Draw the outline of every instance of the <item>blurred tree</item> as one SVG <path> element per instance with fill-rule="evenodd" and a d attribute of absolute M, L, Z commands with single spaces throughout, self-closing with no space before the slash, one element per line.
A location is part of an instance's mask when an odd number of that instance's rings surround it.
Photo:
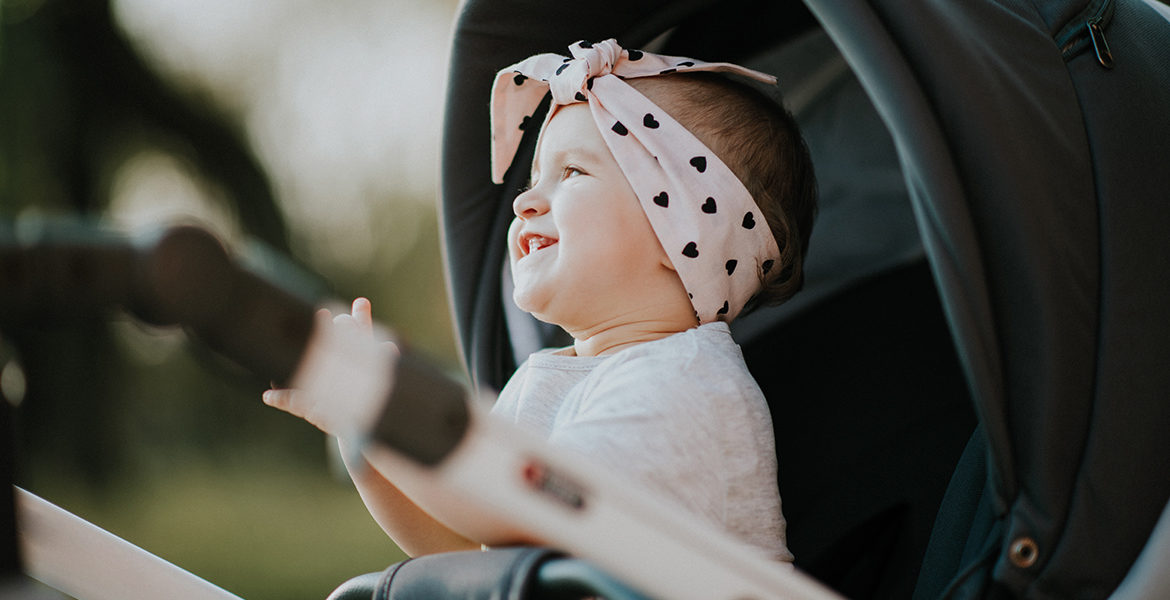
<path fill-rule="evenodd" d="M 171 88 L 146 65 L 114 22 L 108 0 L 6 0 L 0 8 L 0 222 L 28 214 L 98 217 L 108 205 L 114 174 L 134 144 L 154 144 L 190 163 L 205 179 L 219 188 L 244 231 L 280 252 L 288 252 L 288 233 L 268 180 L 237 127 L 208 106 Z M 43 450 L 43 454 L 63 476 L 79 477 L 93 484 L 103 483 L 118 466 L 120 455 L 116 421 L 121 395 L 115 388 L 118 373 L 125 370 L 107 323 L 62 323 L 42 322 L 4 333 L 17 352 L 28 375 L 28 387 L 20 415 L 22 436 Z"/>
<path fill-rule="evenodd" d="M 286 227 L 267 178 L 237 127 L 207 105 L 179 93 L 148 68 L 113 21 L 108 0 L 47 0 L 13 23 L 5 18 L 0 85 L 0 106 L 3 110 L 3 178 L 0 182 L 0 208 L 10 213 L 33 205 L 92 215 L 106 207 L 113 159 L 128 137 L 160 137 L 185 154 L 206 178 L 224 189 L 245 230 L 275 248 L 288 251 Z"/>
<path fill-rule="evenodd" d="M 88 320 L 27 322 L 0 330 L 0 369 L 8 359 L 19 360 L 23 385 L 14 418 L 22 440 L 18 483 L 171 561 L 249 598 L 320 598 L 340 582 L 357 573 L 376 570 L 403 557 L 365 511 L 352 488 L 335 480 L 323 467 L 328 451 L 320 433 L 300 420 L 260 404 L 260 381 L 177 336 L 116 319 L 109 321 Z M 260 241 L 260 252 L 248 243 L 246 261 L 309 295 L 321 294 L 322 283 L 281 272 L 292 244 L 303 252 L 274 196 L 271 174 L 264 172 L 238 121 L 169 75 L 156 73 L 116 21 L 109 0 L 0 0 L 0 239 L 31 217 L 70 217 L 96 221 L 109 214 L 115 198 L 147 155 L 221 206 L 248 241 Z M 371 264 L 330 272 L 330 281 L 375 299 L 380 318 L 401 326 L 401 334 L 457 364 L 445 301 L 433 207 L 417 202 L 376 223 Z M 419 228 L 406 244 L 389 244 L 399 232 L 385 223 Z M 378 201 L 395 202 L 383 192 Z"/>

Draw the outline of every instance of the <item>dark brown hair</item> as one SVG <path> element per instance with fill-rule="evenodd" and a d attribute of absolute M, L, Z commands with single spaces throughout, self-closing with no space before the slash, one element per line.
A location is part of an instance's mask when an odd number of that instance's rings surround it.
<path fill-rule="evenodd" d="M 791 114 L 777 101 L 751 86 L 717 74 L 703 72 L 630 79 L 625 81 L 662 108 L 703 142 L 732 170 L 749 191 L 769 225 L 780 250 L 780 258 L 767 274 L 760 273 L 762 289 L 747 305 L 745 312 L 757 306 L 780 304 L 796 293 L 804 283 L 803 264 L 816 211 L 817 193 L 815 174 L 807 146 Z"/>

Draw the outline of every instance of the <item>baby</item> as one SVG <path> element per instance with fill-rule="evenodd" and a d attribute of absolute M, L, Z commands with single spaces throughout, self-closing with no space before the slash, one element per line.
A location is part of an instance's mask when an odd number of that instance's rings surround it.
<path fill-rule="evenodd" d="M 538 352 L 522 364 L 501 393 L 491 412 L 541 434 L 565 452 L 578 452 L 605 467 L 659 491 L 666 499 L 710 520 L 777 560 L 790 560 L 776 482 L 776 459 L 769 409 L 729 332 L 728 323 L 754 305 L 783 302 L 802 286 L 802 262 L 815 213 L 815 182 L 808 152 L 790 115 L 755 89 L 711 72 L 725 71 L 773 83 L 773 78 L 736 66 L 627 50 L 611 40 L 571 46 L 572 58 L 539 54 L 500 72 L 493 90 L 493 179 L 500 183 L 540 100 L 551 90 L 553 105 L 540 130 L 529 187 L 516 197 L 508 242 L 516 305 L 541 320 L 561 326 L 575 341 L 567 348 Z M 349 468 L 370 512 L 403 549 L 412 554 L 512 543 L 540 543 L 503 530 L 467 525 L 437 500 L 413 497 L 407 487 L 357 462 Z M 369 327 L 369 304 L 360 299 L 336 325 Z M 286 391 L 270 391 L 264 401 L 309 418 Z"/>

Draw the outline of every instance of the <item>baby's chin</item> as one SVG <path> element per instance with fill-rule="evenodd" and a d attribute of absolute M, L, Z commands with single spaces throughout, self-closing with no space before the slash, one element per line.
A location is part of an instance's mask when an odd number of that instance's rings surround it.
<path fill-rule="evenodd" d="M 513 290 L 512 297 L 514 303 L 521 311 L 525 312 L 542 321 L 549 322 L 546 318 L 542 317 L 542 308 L 545 303 L 537 291 L 529 289 L 525 286 L 521 285 L 517 285 Z"/>
<path fill-rule="evenodd" d="M 512 295 L 514 304 L 522 311 L 527 313 L 539 321 L 561 327 L 565 327 L 570 322 L 574 321 L 564 310 L 565 306 L 560 306 L 562 302 L 555 301 L 554 295 L 545 290 L 527 288 L 519 284 L 513 291 Z"/>

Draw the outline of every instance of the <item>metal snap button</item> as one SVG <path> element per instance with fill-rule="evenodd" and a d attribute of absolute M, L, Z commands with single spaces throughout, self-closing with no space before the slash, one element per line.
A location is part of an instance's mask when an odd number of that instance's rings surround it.
<path fill-rule="evenodd" d="M 1024 536 L 1016 539 L 1012 542 L 1009 551 L 1009 558 L 1013 565 L 1019 568 L 1029 568 L 1037 562 L 1039 554 L 1039 549 L 1037 543 L 1032 538 Z"/>

